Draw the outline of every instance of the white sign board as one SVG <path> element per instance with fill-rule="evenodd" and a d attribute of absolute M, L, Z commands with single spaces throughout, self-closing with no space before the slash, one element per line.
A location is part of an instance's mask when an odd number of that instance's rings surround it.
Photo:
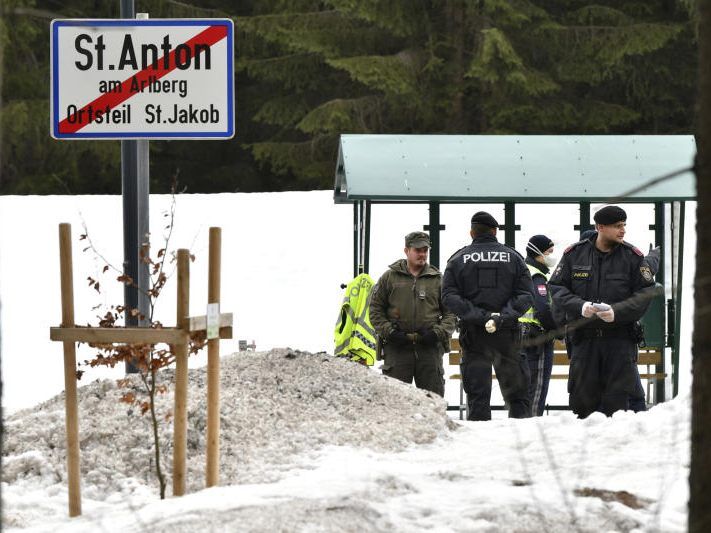
<path fill-rule="evenodd" d="M 234 62 L 233 22 L 229 19 L 113 19 L 91 20 L 52 20 L 51 30 L 51 135 L 57 139 L 190 139 L 231 138 L 234 134 Z"/>
<path fill-rule="evenodd" d="M 220 319 L 220 303 L 207 303 L 206 322 L 206 335 L 208 340 L 213 339 L 219 339 Z"/>

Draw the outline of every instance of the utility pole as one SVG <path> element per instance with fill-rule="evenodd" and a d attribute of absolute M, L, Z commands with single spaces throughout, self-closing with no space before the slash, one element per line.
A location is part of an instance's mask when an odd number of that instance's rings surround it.
<path fill-rule="evenodd" d="M 124 285 L 125 327 L 145 326 L 149 323 L 150 303 L 148 294 L 150 279 L 148 265 L 141 260 L 141 249 L 145 255 L 149 256 L 149 141 L 145 139 L 138 140 L 121 140 L 121 163 L 123 210 L 124 274 L 132 279 L 133 283 Z M 120 0 L 120 19 L 148 18 L 144 16 L 136 17 L 134 0 Z M 138 370 L 132 363 L 126 362 L 126 373 L 134 373 Z M 131 309 L 138 309 L 140 315 L 132 316 Z M 139 316 L 145 317 L 142 321 Z"/>

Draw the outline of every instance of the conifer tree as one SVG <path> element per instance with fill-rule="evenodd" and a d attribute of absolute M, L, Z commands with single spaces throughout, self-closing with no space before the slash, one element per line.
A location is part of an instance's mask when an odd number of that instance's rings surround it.
<path fill-rule="evenodd" d="M 388 0 L 245 0 L 236 4 L 227 0 L 195 0 L 184 2 L 137 0 L 136 9 L 153 17 L 232 17 L 236 26 L 236 138 L 230 141 L 151 141 L 151 192 L 167 192 L 177 171 L 189 192 L 328 188 L 332 185 L 339 133 L 578 134 L 635 133 L 688 133 L 692 126 L 696 42 L 691 16 L 693 0 L 662 0 L 651 2 L 632 0 Z M 49 20 L 55 18 L 118 17 L 117 0 L 15 0 L 3 3 L 0 36 L 3 40 L 2 121 L 0 193 L 119 193 L 119 143 L 115 141 L 53 141 L 48 136 Z"/>
<path fill-rule="evenodd" d="M 264 127 L 250 146 L 256 159 L 277 174 L 293 175 L 307 184 L 330 185 L 339 133 L 509 133 L 534 134 L 674 133 L 690 131 L 694 65 L 678 58 L 693 54 L 695 43 L 688 13 L 681 2 L 579 1 L 488 0 L 481 2 L 445 0 L 427 2 L 330 0 L 325 2 L 289 1 L 266 4 L 265 12 L 239 20 L 240 38 L 239 68 L 258 88 L 259 109 L 250 118 Z"/>

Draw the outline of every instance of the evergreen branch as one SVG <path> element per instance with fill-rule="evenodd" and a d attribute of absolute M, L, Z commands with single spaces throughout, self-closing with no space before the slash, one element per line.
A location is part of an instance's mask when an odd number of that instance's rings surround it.
<path fill-rule="evenodd" d="M 63 15 L 52 12 L 46 10 L 28 7 L 16 7 L 12 10 L 12 14 L 18 16 L 25 16 L 43 19 L 48 20 L 64 18 Z"/>
<path fill-rule="evenodd" d="M 166 3 L 170 4 L 190 10 L 198 10 L 202 12 L 218 15 L 222 18 L 233 18 L 228 16 L 222 11 L 216 8 L 205 8 L 175 0 L 166 0 Z"/>
<path fill-rule="evenodd" d="M 311 22 L 328 18 L 335 18 L 345 20 L 347 19 L 342 12 L 336 10 L 328 9 L 323 11 L 314 11 L 290 13 L 283 13 L 254 15 L 240 18 L 242 23 L 241 27 L 250 29 L 254 28 L 257 23 L 266 22 L 282 22 L 288 26 L 294 26 L 294 22 Z"/>

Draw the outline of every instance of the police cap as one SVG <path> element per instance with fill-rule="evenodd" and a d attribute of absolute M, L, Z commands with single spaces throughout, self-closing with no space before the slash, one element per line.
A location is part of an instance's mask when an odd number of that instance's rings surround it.
<path fill-rule="evenodd" d="M 626 212 L 618 206 L 610 205 L 602 208 L 595 213 L 594 218 L 595 223 L 599 224 L 608 225 L 614 224 L 621 221 L 626 221 L 627 217 Z"/>
<path fill-rule="evenodd" d="M 472 216 L 471 223 L 472 228 L 476 224 L 481 224 L 493 228 L 498 228 L 498 223 L 492 215 L 487 212 L 483 211 L 479 211 Z"/>
<path fill-rule="evenodd" d="M 417 248 L 430 247 L 430 238 L 428 234 L 423 232 L 415 231 L 417 232 L 412 232 L 406 235 L 405 240 L 405 246 L 409 248 Z"/>

